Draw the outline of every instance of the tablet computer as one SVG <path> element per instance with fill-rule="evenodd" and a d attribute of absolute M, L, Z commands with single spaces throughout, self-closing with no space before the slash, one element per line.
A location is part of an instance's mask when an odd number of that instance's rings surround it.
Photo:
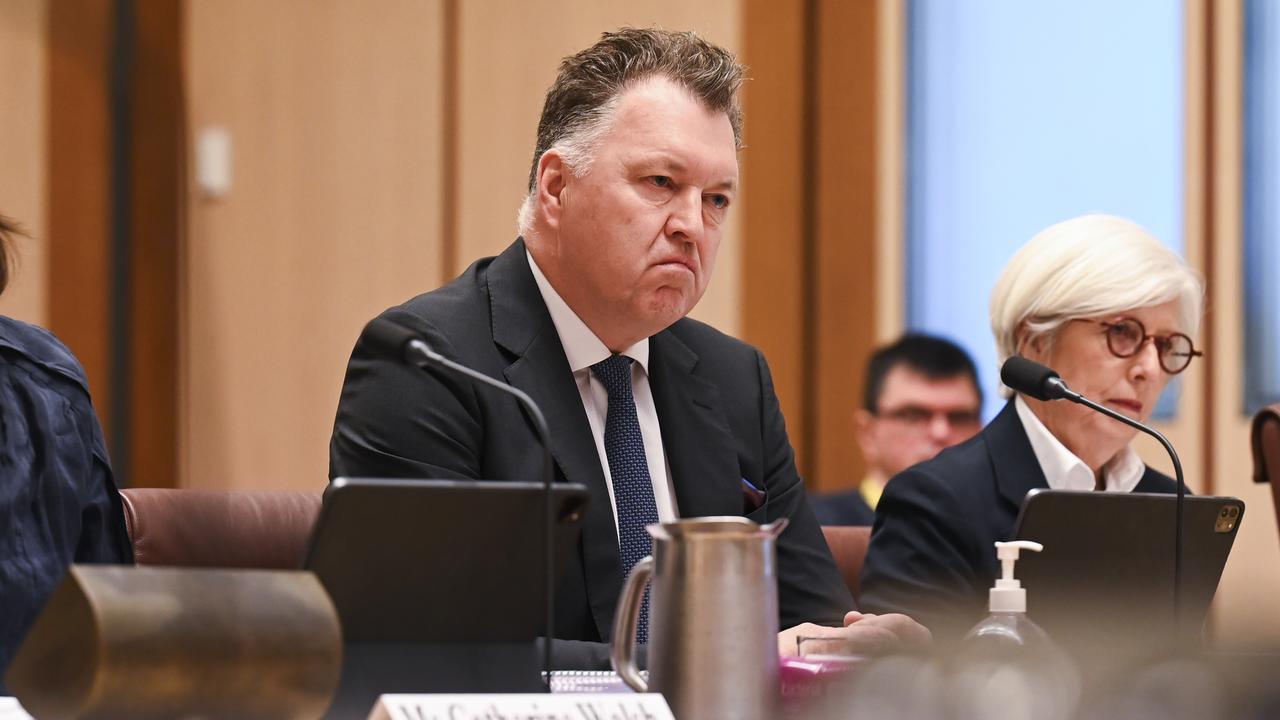
<path fill-rule="evenodd" d="M 505 642 L 530 640 L 545 633 L 544 529 L 545 509 L 543 484 L 516 482 L 336 478 L 326 490 L 303 566 L 314 572 L 335 603 L 346 642 Z M 557 573 L 566 566 L 564 559 L 576 543 L 589 492 L 583 485 L 558 483 L 552 489 L 556 523 L 554 531 Z"/>
<path fill-rule="evenodd" d="M 1015 574 L 1027 592 L 1027 615 L 1054 637 L 1073 643 L 1121 643 L 1144 647 L 1174 638 L 1174 560 L 1176 496 L 1165 494 L 1090 492 L 1038 489 L 1026 495 L 1012 537 L 1044 544 L 1043 552 L 1022 552 Z M 1181 609 L 1182 638 L 1198 637 L 1244 513 L 1244 503 L 1236 498 L 1187 495 L 1184 499 Z"/>

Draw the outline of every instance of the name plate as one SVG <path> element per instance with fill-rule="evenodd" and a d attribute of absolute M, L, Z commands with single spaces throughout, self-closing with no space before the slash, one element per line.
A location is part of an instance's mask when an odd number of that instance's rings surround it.
<path fill-rule="evenodd" d="M 19 703 L 16 698 L 5 696 L 7 697 L 0 697 L 0 720 L 34 720 L 22 707 Z"/>
<path fill-rule="evenodd" d="M 583 693 L 567 695 L 538 694 L 382 694 L 368 720 L 675 720 L 663 696 L 657 693 L 634 694 L 602 693 Z"/>

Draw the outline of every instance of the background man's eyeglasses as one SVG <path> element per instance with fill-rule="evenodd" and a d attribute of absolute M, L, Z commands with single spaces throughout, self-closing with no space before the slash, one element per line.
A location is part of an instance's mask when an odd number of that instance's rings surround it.
<path fill-rule="evenodd" d="M 1196 350 L 1190 337 L 1182 333 L 1172 333 L 1165 335 L 1149 335 L 1140 321 L 1134 318 L 1122 318 L 1116 321 L 1082 320 L 1102 325 L 1109 351 L 1117 357 L 1126 358 L 1136 355 L 1149 340 L 1154 342 L 1161 367 L 1169 374 L 1177 374 L 1186 369 L 1194 357 L 1202 356 L 1203 352 Z"/>
<path fill-rule="evenodd" d="M 884 410 L 876 413 L 876 417 L 894 421 L 912 427 L 923 427 L 929 424 L 939 415 L 945 418 L 949 425 L 956 427 L 970 427 L 980 423 L 980 413 L 976 411 L 959 410 L 943 411 L 936 411 L 922 406 L 909 405 L 898 408 Z"/>

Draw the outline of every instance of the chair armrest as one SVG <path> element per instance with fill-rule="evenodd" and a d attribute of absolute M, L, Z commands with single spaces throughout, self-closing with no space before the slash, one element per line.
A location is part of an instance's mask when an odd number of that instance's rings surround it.
<path fill-rule="evenodd" d="M 178 489 L 130 488 L 121 491 L 127 525 L 137 565 L 161 565 L 193 567 L 292 569 L 301 567 L 308 542 L 321 505 L 322 494 L 318 492 L 211 491 Z"/>
<path fill-rule="evenodd" d="M 860 590 L 860 575 L 867 551 L 871 533 L 871 526 L 822 526 L 822 531 L 838 568 L 851 593 L 856 598 Z"/>

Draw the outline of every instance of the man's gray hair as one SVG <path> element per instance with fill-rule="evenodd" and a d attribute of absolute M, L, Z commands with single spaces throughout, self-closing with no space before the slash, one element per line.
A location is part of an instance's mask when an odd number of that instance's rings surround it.
<path fill-rule="evenodd" d="M 599 144 L 610 128 L 619 96 L 636 83 L 652 76 L 662 76 L 689 90 L 707 109 L 725 113 L 730 121 L 737 146 L 741 147 L 742 115 L 737 95 L 746 69 L 738 63 L 732 53 L 689 32 L 674 32 L 657 29 L 624 28 L 603 35 L 596 44 L 562 61 L 557 78 L 547 93 L 539 125 L 528 185 L 528 193 L 518 216 L 519 231 L 527 235 L 531 227 L 539 161 L 548 150 L 557 149 L 571 173 L 581 177 L 588 173 Z"/>

